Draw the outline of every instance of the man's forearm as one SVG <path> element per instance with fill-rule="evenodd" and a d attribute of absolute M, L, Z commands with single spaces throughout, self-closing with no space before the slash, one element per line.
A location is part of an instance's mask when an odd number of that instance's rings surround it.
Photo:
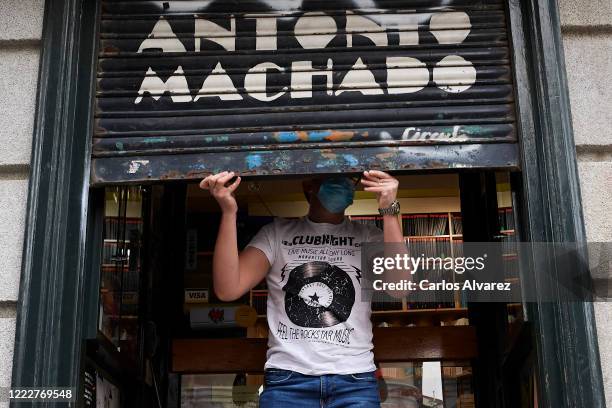
<path fill-rule="evenodd" d="M 213 277 L 215 292 L 222 300 L 232 297 L 232 291 L 239 287 L 240 278 L 239 269 L 239 255 L 237 241 L 236 213 L 229 213 L 224 212 L 222 215 L 213 256 Z"/>
<path fill-rule="evenodd" d="M 383 215 L 383 234 L 385 243 L 400 243 L 404 241 L 399 220 L 397 215 Z"/>

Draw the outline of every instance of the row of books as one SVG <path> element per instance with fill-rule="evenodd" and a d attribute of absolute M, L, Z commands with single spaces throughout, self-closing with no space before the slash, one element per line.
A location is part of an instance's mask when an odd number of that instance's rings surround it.
<path fill-rule="evenodd" d="M 405 236 L 409 236 L 413 237 L 420 236 L 450 235 L 452 225 L 452 232 L 454 235 L 462 233 L 461 215 L 457 213 L 451 213 L 449 218 L 449 213 L 433 213 L 431 214 L 404 214 L 401 216 L 403 232 Z M 359 215 L 357 216 L 351 216 L 351 220 L 364 224 L 375 226 L 382 229 L 383 225 L 382 217 L 375 215 Z"/>
<path fill-rule="evenodd" d="M 405 236 L 425 236 L 448 235 L 452 232 L 453 235 L 461 235 L 463 231 L 462 224 L 462 218 L 460 213 L 450 213 L 450 218 L 448 213 L 433 213 L 429 214 L 402 214 L 402 227 Z M 515 229 L 515 222 L 513 209 L 508 207 L 499 209 L 498 213 L 500 228 L 504 231 L 511 231 Z M 351 219 L 360 223 L 372 225 L 382 228 L 382 217 L 374 215 L 365 215 L 361 216 L 351 216 Z"/>
<path fill-rule="evenodd" d="M 416 214 L 414 215 L 402 215 L 402 222 L 403 234 L 406 236 L 424 236 L 449 235 L 449 219 L 448 214 Z"/>

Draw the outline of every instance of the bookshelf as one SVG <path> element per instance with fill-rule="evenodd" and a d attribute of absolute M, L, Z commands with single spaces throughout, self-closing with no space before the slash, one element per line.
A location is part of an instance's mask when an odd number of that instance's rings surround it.
<path fill-rule="evenodd" d="M 138 326 L 139 320 L 138 312 L 141 270 L 140 257 L 143 221 L 140 215 L 140 195 L 117 190 L 117 200 L 107 200 L 104 221 L 102 248 L 102 256 L 100 268 L 100 298 L 98 328 L 99 332 L 111 342 L 119 350 L 127 355 L 134 355 L 137 347 Z M 125 211 L 129 205 L 129 212 Z"/>

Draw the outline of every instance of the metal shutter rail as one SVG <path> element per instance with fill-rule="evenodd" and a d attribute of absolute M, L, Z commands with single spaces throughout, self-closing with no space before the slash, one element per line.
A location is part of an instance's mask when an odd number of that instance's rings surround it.
<path fill-rule="evenodd" d="M 226 169 L 251 175 L 350 172 L 371 168 L 389 169 L 518 168 L 514 101 L 505 5 L 501 0 L 368 0 L 334 1 L 304 0 L 178 1 L 103 1 L 100 25 L 91 184 L 155 181 L 163 179 L 196 179 Z"/>

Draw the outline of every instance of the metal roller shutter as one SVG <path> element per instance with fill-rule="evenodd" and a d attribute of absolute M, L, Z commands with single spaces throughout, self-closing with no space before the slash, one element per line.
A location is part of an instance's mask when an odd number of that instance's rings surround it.
<path fill-rule="evenodd" d="M 251 175 L 345 172 L 373 169 L 517 168 L 517 138 L 508 32 L 504 3 L 500 0 L 368 0 L 337 1 L 299 0 L 119 1 L 102 1 L 93 140 L 92 184 L 199 178 L 213 172 L 228 169 Z"/>

